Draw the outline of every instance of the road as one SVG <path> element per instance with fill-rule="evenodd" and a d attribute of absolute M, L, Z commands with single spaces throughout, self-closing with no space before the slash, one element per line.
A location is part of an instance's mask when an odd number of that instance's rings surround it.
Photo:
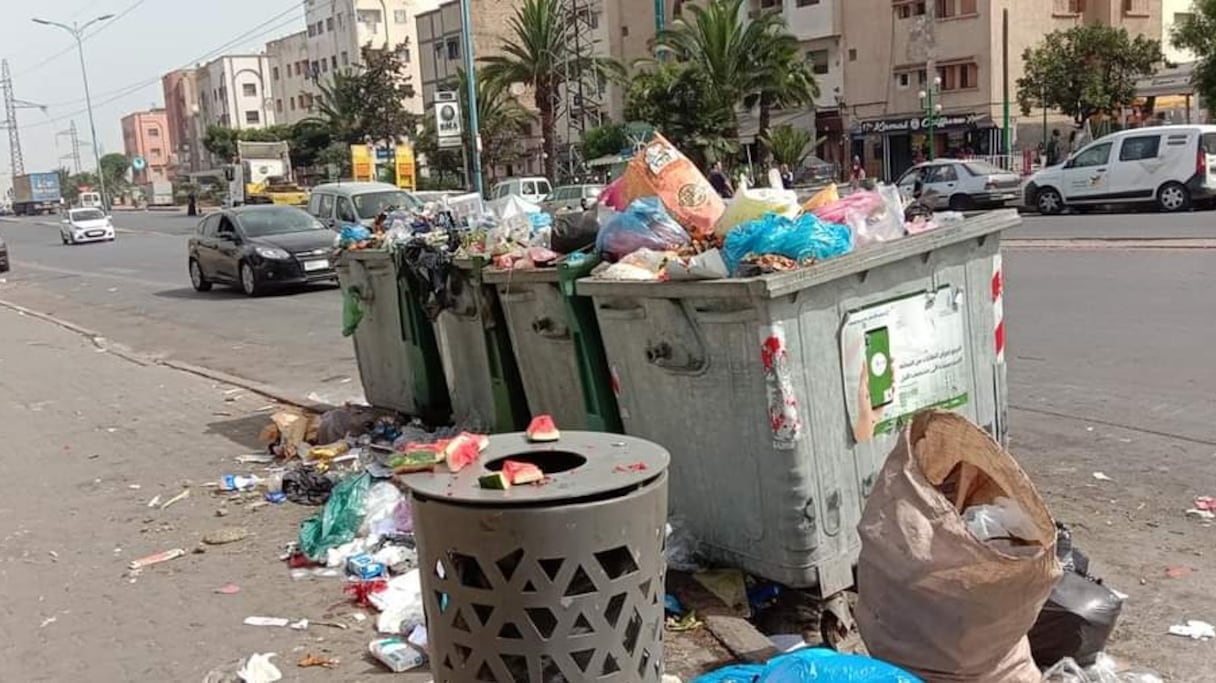
<path fill-rule="evenodd" d="M 335 403 L 362 398 L 351 342 L 340 335 L 340 295 L 334 286 L 284 292 L 253 299 L 225 287 L 201 295 L 191 288 L 186 269 L 186 239 L 198 221 L 183 214 L 116 212 L 113 219 L 119 234 L 116 242 L 68 246 L 61 245 L 54 217 L 8 219 L 0 225 L 15 264 L 0 292 L 0 299 L 58 316 L 143 353 L 192 363 L 283 388 L 294 395 Z"/>
<path fill-rule="evenodd" d="M 1216 333 L 1211 297 L 1216 288 L 1216 248 L 1167 249 L 1044 247 L 1044 240 L 1216 239 L 1216 212 L 1198 212 L 1172 216 L 1147 212 L 1026 218 L 1025 224 L 1006 235 L 1005 263 L 1011 447 L 1059 520 L 1074 526 L 1077 543 L 1092 556 L 1095 572 L 1130 597 L 1110 648 L 1117 656 L 1156 669 L 1175 680 L 1199 680 L 1209 676 L 1210 646 L 1165 635 L 1169 626 L 1193 618 L 1216 622 L 1216 599 L 1203 577 L 1216 574 L 1216 555 L 1210 551 L 1214 529 L 1183 515 L 1195 495 L 1216 495 L 1216 401 L 1210 400 L 1216 372 L 1210 348 Z M 249 299 L 230 291 L 194 294 L 186 278 L 184 240 L 195 221 L 178 215 L 117 213 L 114 222 L 123 231 L 115 243 L 63 248 L 54 228 L 28 219 L 0 224 L 15 266 L 0 288 L 0 299 L 54 314 L 142 352 L 183 360 L 333 401 L 358 397 L 360 389 L 349 340 L 340 337 L 340 296 L 331 288 Z M 1194 575 L 1165 579 L 1166 567 L 1194 569 Z"/>

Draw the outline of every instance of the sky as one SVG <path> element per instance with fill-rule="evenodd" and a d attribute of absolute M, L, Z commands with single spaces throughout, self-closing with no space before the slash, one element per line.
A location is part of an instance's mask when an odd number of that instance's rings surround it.
<path fill-rule="evenodd" d="M 65 133 L 74 120 L 81 140 L 82 167 L 89 171 L 94 167 L 79 59 L 74 40 L 64 29 L 36 24 L 31 20 L 36 17 L 67 24 L 84 23 L 103 14 L 115 14 L 115 18 L 96 24 L 85 33 L 84 51 L 101 154 L 123 151 L 120 118 L 133 111 L 164 106 L 160 78 L 164 73 L 226 53 L 261 51 L 267 41 L 305 28 L 302 0 L 207 0 L 201 3 L 178 0 L 0 0 L 0 57 L 8 60 L 16 98 L 47 107 L 45 111 L 24 107 L 17 111 L 25 172 L 49 171 L 62 166 L 70 167 L 70 138 Z M 11 166 L 7 130 L 0 133 L 0 194 L 11 185 Z"/>

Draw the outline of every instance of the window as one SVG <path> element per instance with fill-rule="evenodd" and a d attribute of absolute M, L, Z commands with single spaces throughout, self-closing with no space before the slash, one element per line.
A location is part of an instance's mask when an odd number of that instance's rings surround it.
<path fill-rule="evenodd" d="M 376 9 L 360 9 L 356 11 L 356 20 L 358 23 L 369 24 L 377 24 L 381 22 L 382 18 L 381 10 Z"/>
<path fill-rule="evenodd" d="M 521 194 L 526 195 L 535 195 L 537 192 L 536 183 L 532 181 L 525 181 L 521 183 Z"/>
<path fill-rule="evenodd" d="M 403 24 L 408 22 L 408 14 L 406 10 L 402 10 L 394 10 L 394 22 L 399 24 Z"/>
<path fill-rule="evenodd" d="M 331 67 L 336 70 L 338 67 L 338 59 L 336 55 L 332 55 L 334 56 L 331 56 Z"/>
<path fill-rule="evenodd" d="M 280 79 L 280 75 L 279 68 L 276 66 L 272 68 L 272 79 L 276 81 Z"/>
<path fill-rule="evenodd" d="M 1129 15 L 1149 15 L 1149 0 L 1123 0 L 1123 13 Z"/>
<path fill-rule="evenodd" d="M 153 138 L 159 138 L 159 129 L 155 128 L 150 128 L 146 131 L 148 137 Z"/>
<path fill-rule="evenodd" d="M 978 79 L 978 65 L 974 64 L 958 65 L 959 81 L 959 85 L 960 89 L 976 88 L 979 86 Z"/>
<path fill-rule="evenodd" d="M 318 21 L 316 25 L 316 31 L 318 35 L 320 35 L 324 33 L 324 27 L 322 22 Z"/>
<path fill-rule="evenodd" d="M 260 115 L 258 111 L 254 110 L 249 110 L 245 112 L 245 122 L 249 124 L 256 124 L 260 123 Z"/>
<path fill-rule="evenodd" d="M 411 50 L 407 47 L 398 47 L 398 53 L 401 59 L 405 63 L 409 63 L 411 60 Z"/>
<path fill-rule="evenodd" d="M 299 108 L 304 109 L 305 107 L 304 95 L 301 94 L 297 96 L 297 97 Z"/>
<path fill-rule="evenodd" d="M 338 199 L 337 204 L 337 217 L 339 221 L 346 223 L 356 223 L 358 220 L 353 207 L 349 199 L 343 197 Z"/>
<path fill-rule="evenodd" d="M 778 8 L 781 6 L 781 0 L 759 0 L 759 5 L 761 9 Z"/>
<path fill-rule="evenodd" d="M 935 0 L 935 9 L 937 18 L 948 18 L 955 15 L 955 0 Z"/>
<path fill-rule="evenodd" d="M 1070 16 L 1081 15 L 1084 11 L 1084 0 L 1054 0 L 1053 13 L 1057 15 Z"/>
<path fill-rule="evenodd" d="M 337 24 L 339 29 L 343 28 L 344 24 L 343 13 L 336 14 Z"/>
<path fill-rule="evenodd" d="M 1160 135 L 1153 135 L 1130 137 L 1124 139 L 1119 154 L 1119 161 L 1133 161 L 1157 158 L 1160 144 Z"/>
<path fill-rule="evenodd" d="M 217 230 L 217 226 L 220 218 L 219 214 L 213 214 L 200 221 L 197 229 L 197 233 L 202 236 L 214 236 Z"/>
<path fill-rule="evenodd" d="M 315 79 L 320 72 L 320 63 L 315 60 L 311 62 L 310 77 Z"/>
<path fill-rule="evenodd" d="M 289 109 L 292 111 L 296 111 L 296 102 L 295 98 L 288 98 Z"/>
<path fill-rule="evenodd" d="M 275 108 L 277 113 L 283 113 L 283 100 L 280 98 L 276 100 L 276 104 Z"/>
<path fill-rule="evenodd" d="M 161 155 L 161 148 L 150 148 L 150 157 L 155 160 L 159 159 Z"/>
<path fill-rule="evenodd" d="M 946 183 L 957 182 L 957 173 L 953 164 L 943 164 L 933 167 L 928 173 L 925 183 Z"/>
<path fill-rule="evenodd" d="M 848 58 L 850 62 L 858 60 L 857 59 L 858 54 L 856 48 L 850 48 L 848 51 Z"/>
<path fill-rule="evenodd" d="M 324 219 L 326 219 L 332 216 L 334 207 L 334 195 L 323 194 L 320 201 L 318 217 Z"/>
<path fill-rule="evenodd" d="M 332 32 L 334 29 L 334 17 L 330 16 L 332 17 L 327 18 L 325 22 L 326 28 L 327 30 Z"/>
<path fill-rule="evenodd" d="M 309 198 L 307 208 L 307 212 L 315 217 L 320 217 L 320 206 L 322 194 L 318 193 L 312 193 Z"/>
<path fill-rule="evenodd" d="M 964 16 L 977 14 L 977 0 L 959 0 L 959 15 Z"/>
<path fill-rule="evenodd" d="M 899 89 L 907 89 L 910 85 L 911 77 L 911 73 L 906 72 L 896 74 L 896 84 Z"/>
<path fill-rule="evenodd" d="M 340 54 L 341 58 L 341 64 L 344 66 L 350 65 L 349 64 L 348 52 L 344 51 Z"/>
<path fill-rule="evenodd" d="M 899 1 L 895 7 L 897 17 L 901 19 L 907 19 L 916 16 L 921 16 L 926 14 L 926 2 L 923 0 Z"/>
<path fill-rule="evenodd" d="M 251 83 L 242 84 L 242 92 L 243 96 L 248 97 L 256 97 L 257 93 L 256 84 Z"/>
<path fill-rule="evenodd" d="M 622 25 L 621 28 L 621 33 L 622 37 L 628 37 L 629 35 L 629 27 L 626 25 Z"/>
<path fill-rule="evenodd" d="M 820 2 L 820 0 L 796 0 L 796 7 L 802 7 L 818 5 Z"/>
<path fill-rule="evenodd" d="M 829 51 L 825 49 L 823 50 L 812 50 L 807 52 L 806 57 L 807 62 L 811 65 L 813 73 L 817 75 L 829 74 Z"/>
<path fill-rule="evenodd" d="M 320 64 L 321 66 L 321 71 L 327 73 L 329 69 L 329 64 L 328 60 L 321 60 Z"/>
<path fill-rule="evenodd" d="M 447 59 L 451 60 L 455 60 L 460 58 L 459 42 L 455 39 L 447 39 L 446 45 Z"/>
<path fill-rule="evenodd" d="M 309 24 L 307 29 L 309 38 L 310 37 L 314 37 L 316 34 L 315 25 L 311 24 Z"/>
<path fill-rule="evenodd" d="M 1092 167 L 1104 165 L 1108 162 L 1112 145 L 1109 141 L 1091 146 L 1078 154 L 1071 163 L 1071 167 L 1076 168 Z"/>

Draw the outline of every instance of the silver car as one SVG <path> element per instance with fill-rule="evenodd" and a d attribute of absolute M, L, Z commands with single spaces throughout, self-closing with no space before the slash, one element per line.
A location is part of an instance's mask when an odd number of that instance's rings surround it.
<path fill-rule="evenodd" d="M 984 207 L 1001 207 L 1018 198 L 1021 181 L 1020 176 L 981 160 L 965 160 L 950 159 L 926 162 L 914 166 L 903 174 L 896 184 L 904 194 L 913 195 L 918 189 L 925 193 L 932 191 L 934 195 L 934 208 L 947 208 L 960 211 Z"/>
<path fill-rule="evenodd" d="M 546 212 L 555 213 L 573 211 L 585 211 L 593 206 L 604 186 L 600 184 L 584 184 L 580 185 L 570 185 L 557 187 L 542 201 L 541 206 Z"/>

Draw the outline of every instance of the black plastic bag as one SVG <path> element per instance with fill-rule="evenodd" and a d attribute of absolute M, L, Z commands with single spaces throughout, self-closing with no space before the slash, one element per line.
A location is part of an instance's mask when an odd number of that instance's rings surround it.
<path fill-rule="evenodd" d="M 600 228 L 597 209 L 594 207 L 589 211 L 560 213 L 555 215 L 551 236 L 551 250 L 559 254 L 567 254 L 582 250 L 595 244 Z"/>
<path fill-rule="evenodd" d="M 1123 599 L 1097 580 L 1073 571 L 1065 571 L 1029 633 L 1029 639 L 1035 663 L 1041 667 L 1051 666 L 1065 657 L 1070 657 L 1083 667 L 1091 665 L 1104 649 L 1121 613 Z M 1084 565 L 1089 564 L 1081 554 Z M 1079 552 L 1073 549 L 1074 557 Z"/>

